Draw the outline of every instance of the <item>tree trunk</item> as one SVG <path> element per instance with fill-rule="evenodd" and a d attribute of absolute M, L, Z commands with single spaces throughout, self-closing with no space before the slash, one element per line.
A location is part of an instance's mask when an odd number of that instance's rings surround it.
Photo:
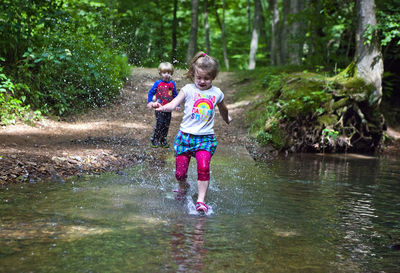
<path fill-rule="evenodd" d="M 382 96 L 382 88 L 381 86 L 383 70 L 383 64 L 379 41 L 377 37 L 376 31 L 373 31 L 371 40 L 364 36 L 365 32 L 371 27 L 373 28 L 377 25 L 375 13 L 375 4 L 374 0 L 356 0 L 356 8 L 358 20 L 356 35 L 356 44 L 355 61 L 357 69 L 357 76 L 368 83 L 373 85 L 375 89 L 369 100 L 370 106 L 377 106 L 380 104 Z"/>
<path fill-rule="evenodd" d="M 218 14 L 218 10 L 216 6 L 214 0 L 212 3 L 215 13 L 217 23 L 219 26 L 221 30 L 221 34 L 222 46 L 224 61 L 225 66 L 229 71 L 229 61 L 227 53 L 226 43 L 225 32 L 225 0 L 223 0 L 222 3 L 222 24 Z"/>
<path fill-rule="evenodd" d="M 208 0 L 204 0 L 204 21 L 205 37 L 207 54 L 211 55 L 210 37 L 210 31 L 208 19 Z"/>
<path fill-rule="evenodd" d="M 289 23 L 289 33 L 288 56 L 288 64 L 300 65 L 302 56 L 301 51 L 302 47 L 301 36 L 302 38 L 301 31 L 301 23 L 297 17 L 296 17 L 300 12 L 302 10 L 302 6 L 301 1 L 297 0 L 290 0 L 290 5 L 289 9 L 290 11 L 291 19 Z"/>
<path fill-rule="evenodd" d="M 283 12 L 282 19 L 280 25 L 280 57 L 281 63 L 279 64 L 287 64 L 288 60 L 288 54 L 289 32 L 289 28 L 288 19 L 290 11 L 290 0 L 283 0 Z"/>
<path fill-rule="evenodd" d="M 256 55 L 258 47 L 258 43 L 260 30 L 260 24 L 261 20 L 262 8 L 260 0 L 254 0 L 254 5 L 255 3 L 254 9 L 253 28 L 252 32 L 252 36 L 250 46 L 249 62 L 248 69 L 250 70 L 255 69 L 256 65 Z"/>
<path fill-rule="evenodd" d="M 171 60 L 172 64 L 178 63 L 177 62 L 177 27 L 178 23 L 177 18 L 178 0 L 174 0 L 173 16 L 172 29 L 172 53 Z"/>
<path fill-rule="evenodd" d="M 260 38 L 265 44 L 266 45 L 265 56 L 266 60 L 268 57 L 268 51 L 270 50 L 269 46 L 269 42 L 268 37 L 266 26 L 266 21 L 263 11 L 262 1 L 260 1 L 260 17 L 259 28 Z"/>
<path fill-rule="evenodd" d="M 227 53 L 226 41 L 225 34 L 225 0 L 223 0 L 223 11 L 222 16 L 221 33 L 222 31 L 221 36 L 223 49 L 223 53 L 225 66 L 229 71 L 229 61 Z"/>
<path fill-rule="evenodd" d="M 308 48 L 307 57 L 312 63 L 316 64 L 321 64 L 325 62 L 325 56 L 328 56 L 328 48 L 325 36 L 326 36 L 324 30 L 326 27 L 326 15 L 320 12 L 324 7 L 324 3 L 319 0 L 310 0 L 309 6 L 311 6 L 309 15 L 312 19 L 308 22 L 308 31 L 310 35 L 307 42 Z"/>
<path fill-rule="evenodd" d="M 281 61 L 280 62 L 279 41 L 279 13 L 278 4 L 277 0 L 269 0 L 269 4 L 271 15 L 271 51 L 270 62 L 271 66 L 280 65 Z"/>
<path fill-rule="evenodd" d="M 199 0 L 192 0 L 192 8 L 191 27 L 189 41 L 187 54 L 186 59 L 186 63 L 189 64 L 195 53 L 197 47 L 197 43 L 198 23 L 198 16 L 199 4 Z"/>

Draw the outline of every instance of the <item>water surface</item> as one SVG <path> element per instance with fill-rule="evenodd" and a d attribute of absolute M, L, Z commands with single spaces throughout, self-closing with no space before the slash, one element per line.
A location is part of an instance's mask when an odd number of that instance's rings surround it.
<path fill-rule="evenodd" d="M 383 159 L 353 155 L 296 155 L 280 158 L 267 163 L 255 163 L 241 147 L 219 147 L 212 161 L 211 183 L 207 202 L 212 208 L 212 214 L 200 217 L 195 213 L 193 202 L 196 198 L 196 165 L 193 159 L 189 172 L 190 192 L 187 202 L 175 202 L 172 191 L 177 187 L 174 176 L 174 160 L 172 153 L 155 166 L 143 164 L 129 170 L 123 176 L 112 174 L 74 179 L 63 184 L 51 182 L 4 187 L 0 189 L 0 272 L 398 272 L 400 265 L 400 252 L 388 247 L 400 240 L 400 161 L 396 159 Z"/>

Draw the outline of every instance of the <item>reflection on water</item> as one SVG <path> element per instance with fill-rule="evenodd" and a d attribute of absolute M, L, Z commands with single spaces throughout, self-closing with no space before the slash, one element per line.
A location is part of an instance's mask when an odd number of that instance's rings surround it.
<path fill-rule="evenodd" d="M 220 147 L 213 159 L 211 169 L 212 175 L 207 202 L 213 207 L 213 215 L 199 217 L 193 214 L 196 194 L 196 168 L 193 164 L 189 171 L 189 181 L 192 185 L 186 202 L 175 202 L 172 192 L 177 186 L 174 176 L 174 164 L 172 155 L 156 166 L 141 165 L 126 171 L 127 176 L 109 175 L 82 178 L 62 184 L 46 183 L 27 185 L 15 185 L 0 189 L 0 272 L 395 272 L 399 269 L 400 251 L 387 247 L 400 242 L 400 161 L 396 159 L 383 159 L 353 155 L 296 155 L 280 158 L 264 163 L 254 163 L 240 147 Z"/>
<path fill-rule="evenodd" d="M 186 230 L 186 226 L 182 222 L 178 222 L 174 223 L 172 232 L 171 233 L 171 255 L 173 260 L 177 266 L 176 272 L 204 272 L 203 257 L 208 253 L 208 249 L 204 247 L 205 235 L 205 230 L 204 225 L 207 220 L 207 216 L 200 216 L 192 219 L 193 225 L 194 225 L 192 229 Z"/>

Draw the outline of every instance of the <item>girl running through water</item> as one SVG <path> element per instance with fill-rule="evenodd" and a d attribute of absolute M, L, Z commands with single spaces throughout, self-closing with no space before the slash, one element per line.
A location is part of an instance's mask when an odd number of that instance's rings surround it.
<path fill-rule="evenodd" d="M 214 125 L 215 107 L 217 106 L 222 117 L 228 125 L 232 120 L 228 113 L 228 109 L 224 101 L 224 94 L 219 88 L 212 85 L 212 82 L 216 77 L 219 71 L 219 65 L 217 60 L 203 52 L 198 52 L 194 57 L 191 62 L 186 76 L 195 83 L 185 85 L 176 97 L 170 103 L 163 105 L 154 101 L 151 106 L 157 111 L 168 112 L 175 110 L 178 105 L 185 101 L 184 115 L 180 125 L 180 129 L 174 141 L 174 148 L 176 159 L 176 177 L 179 183 L 176 199 L 181 200 L 185 197 L 190 186 L 187 180 L 187 173 L 191 157 L 195 157 L 197 162 L 197 167 L 198 179 L 197 183 L 198 189 L 198 198 L 196 204 L 196 210 L 199 212 L 207 213 L 209 208 L 205 203 L 206 196 L 209 185 L 210 177 L 210 164 L 211 158 L 215 151 L 217 146 L 217 140 L 214 134 Z"/>

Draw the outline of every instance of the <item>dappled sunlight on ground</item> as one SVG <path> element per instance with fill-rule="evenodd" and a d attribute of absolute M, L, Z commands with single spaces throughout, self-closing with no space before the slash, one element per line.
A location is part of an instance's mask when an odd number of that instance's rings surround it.
<path fill-rule="evenodd" d="M 47 121 L 38 126 L 32 127 L 27 125 L 9 126 L 2 130 L 2 134 L 13 136 L 11 135 L 30 134 L 51 135 L 55 133 L 63 134 L 65 129 L 69 132 L 88 132 L 96 130 L 103 130 L 113 128 L 143 129 L 149 130 L 153 127 L 148 123 L 140 122 L 106 121 L 82 122 L 69 123 L 63 122 L 53 122 Z"/>

